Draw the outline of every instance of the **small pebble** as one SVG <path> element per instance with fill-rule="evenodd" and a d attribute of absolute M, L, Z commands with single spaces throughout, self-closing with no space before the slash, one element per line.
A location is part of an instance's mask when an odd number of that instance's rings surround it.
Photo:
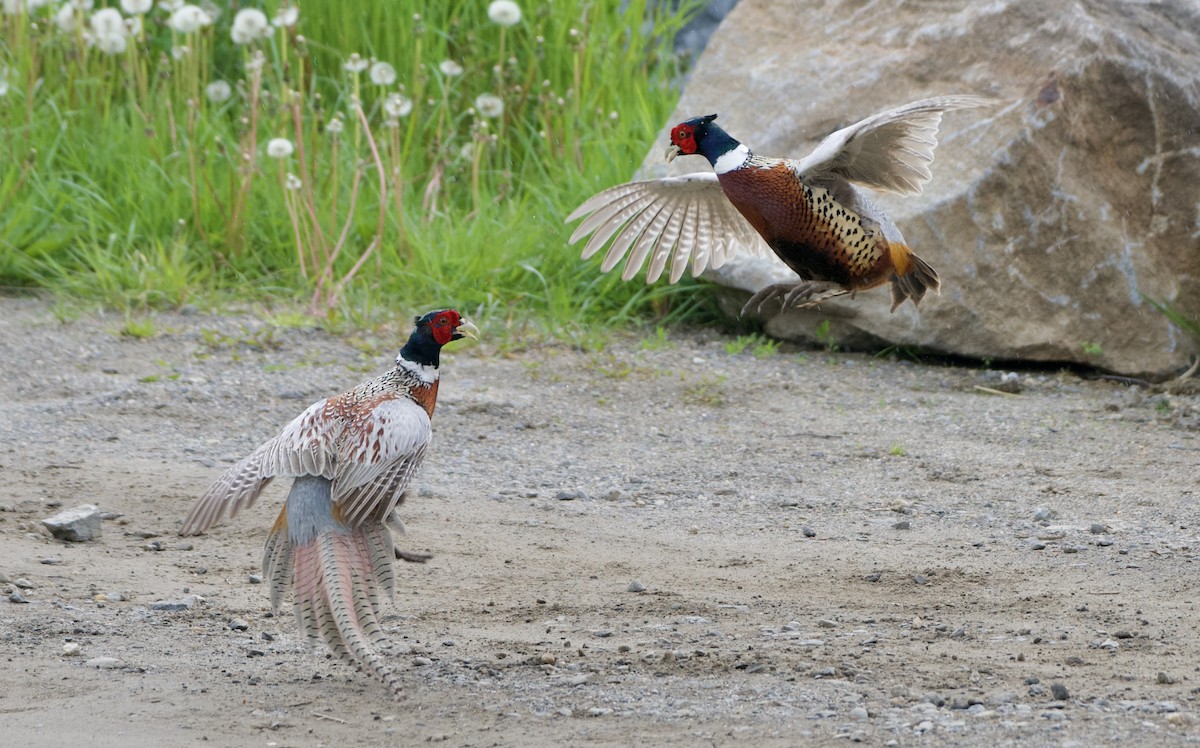
<path fill-rule="evenodd" d="M 646 591 L 646 586 L 640 581 L 635 579 L 631 581 L 627 587 L 627 591 L 634 593 L 638 593 Z"/>
<path fill-rule="evenodd" d="M 897 522 L 892 525 L 892 528 L 898 530 L 911 530 L 911 522 L 908 520 L 903 520 Z"/>
<path fill-rule="evenodd" d="M 256 574 L 249 574 L 248 577 L 248 582 L 251 584 L 261 584 L 264 580 L 263 576 Z"/>
<path fill-rule="evenodd" d="M 836 628 L 838 624 L 834 621 L 827 619 L 820 619 L 818 622 L 818 626 L 824 628 Z"/>
<path fill-rule="evenodd" d="M 204 598 L 198 595 L 193 594 L 185 597 L 179 600 L 172 600 L 158 601 L 151 603 L 150 608 L 154 610 L 170 612 L 175 612 L 189 609 L 199 602 L 203 602 Z"/>
<path fill-rule="evenodd" d="M 20 604 L 25 604 L 29 602 L 20 591 L 14 590 L 9 594 L 8 599 L 11 603 Z"/>
<path fill-rule="evenodd" d="M 100 669 L 117 669 L 125 667 L 125 663 L 121 660 L 117 658 L 104 656 L 88 659 L 85 664 L 89 667 Z"/>
<path fill-rule="evenodd" d="M 873 572 L 865 576 L 864 580 L 872 583 L 880 581 L 881 577 L 881 573 L 877 572 Z"/>
<path fill-rule="evenodd" d="M 575 490 L 560 490 L 555 495 L 555 499 L 562 501 L 570 501 L 584 498 L 583 492 Z"/>
<path fill-rule="evenodd" d="M 1051 694 L 1055 700 L 1066 700 L 1070 698 L 1069 691 L 1066 686 L 1060 683 L 1054 683 L 1050 685 Z"/>
<path fill-rule="evenodd" d="M 817 533 L 813 529 L 807 526 L 803 526 L 801 529 L 802 534 L 806 537 L 815 537 Z"/>
<path fill-rule="evenodd" d="M 1090 533 L 1093 534 L 1100 535 L 1105 533 L 1109 530 L 1107 526 L 1101 523 L 1092 523 L 1089 528 Z"/>
<path fill-rule="evenodd" d="M 557 659 L 555 655 L 551 653 L 544 653 L 540 655 L 539 660 L 540 664 L 547 665 L 556 665 Z"/>
<path fill-rule="evenodd" d="M 1033 513 L 1033 520 L 1039 522 L 1047 522 L 1057 517 L 1058 513 L 1054 510 L 1044 507 L 1037 507 Z"/>
<path fill-rule="evenodd" d="M 61 565 L 63 562 L 61 558 L 52 556 L 50 557 L 41 558 L 40 563 L 46 565 Z"/>
<path fill-rule="evenodd" d="M 924 585 L 928 584 L 929 580 L 925 575 L 921 574 L 915 574 L 912 578 L 915 583 L 919 585 Z"/>
<path fill-rule="evenodd" d="M 1159 684 L 1168 685 L 1174 684 L 1178 682 L 1177 678 L 1165 672 L 1157 672 L 1156 682 Z"/>
<path fill-rule="evenodd" d="M 870 717 L 867 709 L 861 706 L 857 706 L 850 710 L 850 718 L 861 721 L 866 720 Z"/>
<path fill-rule="evenodd" d="M 432 660 L 428 658 L 421 656 L 412 658 L 412 664 L 417 667 L 421 667 L 428 666 L 432 664 Z"/>
<path fill-rule="evenodd" d="M 74 656 L 78 655 L 81 649 L 81 645 L 76 642 L 66 642 L 63 646 L 63 656 Z"/>
<path fill-rule="evenodd" d="M 235 618 L 229 621 L 228 626 L 231 630 L 240 631 L 247 631 L 250 625 L 244 620 L 239 618 Z"/>

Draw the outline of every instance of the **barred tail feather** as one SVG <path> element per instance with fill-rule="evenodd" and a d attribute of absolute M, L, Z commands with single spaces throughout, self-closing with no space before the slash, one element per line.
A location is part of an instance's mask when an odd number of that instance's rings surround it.
<path fill-rule="evenodd" d="M 336 520 L 330 496 L 330 480 L 308 476 L 296 480 L 283 514 L 268 540 L 264 561 L 264 571 L 272 585 L 271 592 L 273 603 L 288 580 L 280 574 L 289 571 L 293 588 L 294 608 L 299 628 L 310 642 L 322 642 L 339 658 L 368 669 L 385 684 L 397 699 L 402 696 L 400 681 L 374 648 L 388 642 L 379 620 L 379 592 L 381 588 L 391 593 L 395 587 L 390 534 L 382 524 L 374 523 L 351 529 Z"/>

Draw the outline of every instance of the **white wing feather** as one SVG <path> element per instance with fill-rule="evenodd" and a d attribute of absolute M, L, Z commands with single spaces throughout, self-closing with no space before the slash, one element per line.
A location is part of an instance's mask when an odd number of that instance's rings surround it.
<path fill-rule="evenodd" d="M 380 402 L 362 421 L 348 423 L 325 413 L 328 399 L 315 403 L 287 425 L 281 433 L 222 474 L 191 510 L 180 531 L 184 535 L 197 534 L 210 528 L 226 516 L 231 517 L 252 505 L 272 479 L 319 475 L 333 480 L 333 501 L 342 505 L 343 515 L 351 525 L 371 514 L 381 500 L 392 503 L 404 490 L 420 462 L 431 436 L 430 420 L 424 409 L 405 396 Z M 382 434 L 377 451 L 373 438 Z"/>
<path fill-rule="evenodd" d="M 353 431 L 348 431 L 340 452 L 333 484 L 333 501 L 340 506 L 346 523 L 353 527 L 371 514 L 386 517 L 393 507 L 391 503 L 403 492 L 422 458 L 432 435 L 430 419 L 425 410 L 407 397 L 403 396 L 377 403 L 367 418 L 355 423 Z M 389 502 L 387 507 L 379 507 L 380 502 Z"/>
<path fill-rule="evenodd" d="M 182 535 L 193 535 L 207 530 L 227 515 L 231 517 L 253 504 L 270 481 L 277 477 L 298 477 L 304 475 L 318 475 L 333 478 L 333 461 L 331 457 L 342 431 L 342 424 L 336 420 L 322 417 L 327 401 L 323 400 L 313 404 L 287 425 L 279 435 L 263 444 L 220 476 L 190 511 L 180 531 Z"/>
<path fill-rule="evenodd" d="M 629 254 L 622 276 L 626 281 L 636 275 L 649 258 L 647 283 L 656 281 L 670 263 L 669 282 L 677 282 L 690 262 L 693 276 L 698 276 L 708 267 L 718 267 L 737 253 L 771 258 L 774 254 L 758 234 L 725 197 L 714 172 L 697 172 L 675 177 L 626 183 L 603 191 L 588 199 L 567 217 L 567 222 L 585 218 L 570 238 L 572 244 L 591 234 L 582 254 L 586 260 L 613 240 L 600 268 L 607 273 Z"/>
<path fill-rule="evenodd" d="M 972 96 L 946 96 L 922 100 L 876 114 L 831 134 L 822 141 L 812 153 L 796 163 L 795 170 L 800 178 L 811 179 L 826 174 L 832 174 L 877 190 L 903 195 L 918 194 L 932 177 L 928 165 L 934 158 L 938 129 L 943 113 L 951 110 L 982 107 L 992 103 L 989 99 Z"/>

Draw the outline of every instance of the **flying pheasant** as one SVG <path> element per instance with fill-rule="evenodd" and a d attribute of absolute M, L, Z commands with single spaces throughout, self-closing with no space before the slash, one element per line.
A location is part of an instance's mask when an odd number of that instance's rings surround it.
<path fill-rule="evenodd" d="M 284 591 L 290 584 L 299 628 L 312 643 L 321 640 L 339 657 L 370 669 L 398 698 L 402 695 L 398 679 L 374 649 L 387 640 L 378 621 L 379 591 L 394 594 L 393 540 L 386 524 L 399 524 L 393 512 L 422 462 L 431 437 L 431 422 L 438 391 L 440 350 L 452 340 L 477 337 L 478 330 L 452 309 L 434 311 L 417 318 L 415 329 L 397 356 L 395 368 L 340 395 L 314 403 L 274 437 L 224 473 L 192 508 L 179 533 L 194 536 L 253 503 L 273 477 L 294 478 L 288 498 L 266 541 L 263 564 L 273 606 L 277 611 Z"/>
<path fill-rule="evenodd" d="M 632 279 L 649 258 L 647 282 L 657 281 L 670 261 L 670 283 L 678 281 L 690 261 L 693 276 L 721 265 L 740 249 L 765 258 L 772 251 L 801 278 L 797 283 L 771 285 L 754 294 L 742 309 L 743 314 L 780 295 L 784 308 L 812 306 L 826 299 L 891 283 L 893 311 L 908 298 L 917 306 L 927 291 L 939 292 L 938 274 L 909 248 L 895 224 L 855 184 L 901 195 L 918 194 L 931 176 L 929 166 L 943 112 L 987 105 L 989 100 L 972 96 L 948 96 L 923 100 L 879 113 L 828 135 L 808 157 L 798 160 L 757 156 L 714 123 L 717 114 L 690 119 L 672 128 L 666 158 L 695 154 L 705 156 L 715 171 L 623 184 L 598 193 L 572 212 L 567 222 L 586 217 L 571 236 L 571 244 L 591 234 L 582 254 L 586 260 L 613 240 L 600 268 L 607 273 L 629 253 L 621 278 Z"/>

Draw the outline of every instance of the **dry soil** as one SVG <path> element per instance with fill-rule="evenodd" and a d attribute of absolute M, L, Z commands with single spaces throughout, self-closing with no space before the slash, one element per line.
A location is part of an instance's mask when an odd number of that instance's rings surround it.
<path fill-rule="evenodd" d="M 613 341 L 603 352 L 463 343 L 445 356 L 433 448 L 404 511 L 406 549 L 434 555 L 427 564 L 401 564 L 399 595 L 384 610 L 407 697 L 398 704 L 368 675 L 304 649 L 288 611 L 272 616 L 264 586 L 256 583 L 262 543 L 287 487 L 273 485 L 257 506 L 196 539 L 174 534 L 190 505 L 225 466 L 274 433 L 306 405 L 386 369 L 406 331 L 406 319 L 366 335 L 274 327 L 254 315 L 163 314 L 153 317 L 149 337 L 123 336 L 124 318 L 89 314 L 63 323 L 50 302 L 0 298 L 0 716 L 5 746 L 71 746 L 646 745 L 1066 745 L 1199 744 L 1200 626 L 1197 616 L 1200 546 L 1200 399 L 1055 371 L 1000 372 L 817 351 L 733 349 L 735 339 L 704 331 Z M 106 512 L 102 538 L 82 544 L 52 540 L 39 520 L 85 502 Z M 174 600 L 191 604 L 178 612 L 155 608 Z"/>

